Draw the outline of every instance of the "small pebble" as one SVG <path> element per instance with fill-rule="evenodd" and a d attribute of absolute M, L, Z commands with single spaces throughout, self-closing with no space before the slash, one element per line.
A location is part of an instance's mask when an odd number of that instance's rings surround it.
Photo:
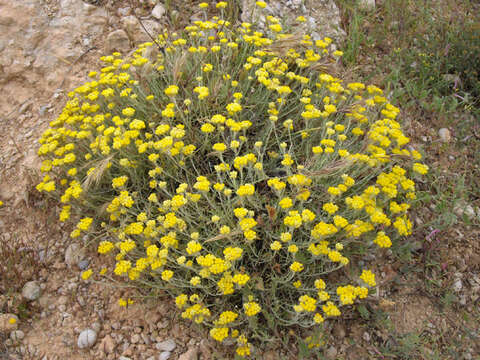
<path fill-rule="evenodd" d="M 335 347 L 331 346 L 326 351 L 325 355 L 327 359 L 332 359 L 332 360 L 336 359 L 338 351 L 337 350 Z"/>
<path fill-rule="evenodd" d="M 40 297 L 41 291 L 40 285 L 35 281 L 30 281 L 25 284 L 22 290 L 22 295 L 26 300 L 31 301 L 37 300 Z"/>
<path fill-rule="evenodd" d="M 453 283 L 453 289 L 455 292 L 459 292 L 461 291 L 463 287 L 462 280 L 458 279 Z"/>
<path fill-rule="evenodd" d="M 86 270 L 88 268 L 90 261 L 91 260 L 86 259 L 85 260 L 81 260 L 78 264 L 79 269 L 82 270 Z"/>
<path fill-rule="evenodd" d="M 19 330 L 15 330 L 10 333 L 10 337 L 12 341 L 19 341 L 23 339 L 24 337 L 25 336 L 23 331 Z"/>
<path fill-rule="evenodd" d="M 137 344 L 140 340 L 141 339 L 140 336 L 141 335 L 135 334 L 131 336 L 131 343 L 133 344 Z"/>
<path fill-rule="evenodd" d="M 100 332 L 101 328 L 101 324 L 97 321 L 98 322 L 94 322 L 91 326 L 91 330 L 92 328 L 96 333 Z"/>
<path fill-rule="evenodd" d="M 166 11 L 162 4 L 158 3 L 153 9 L 151 13 L 153 17 L 159 20 L 162 18 Z"/>
<path fill-rule="evenodd" d="M 77 346 L 81 349 L 88 348 L 92 347 L 95 343 L 97 338 L 97 334 L 94 330 L 90 329 L 86 329 L 81 332 L 78 338 L 77 342 Z"/>
<path fill-rule="evenodd" d="M 170 355 L 171 357 L 171 352 L 167 351 L 165 351 L 161 353 L 160 354 L 158 358 L 158 360 L 165 360 L 169 359 Z"/>
<path fill-rule="evenodd" d="M 451 134 L 449 129 L 445 128 L 441 128 L 438 132 L 439 137 L 442 142 L 447 143 L 451 141 Z"/>
<path fill-rule="evenodd" d="M 157 350 L 171 352 L 176 348 L 176 344 L 174 340 L 173 339 L 170 339 L 166 340 L 156 344 L 155 346 Z"/>
<path fill-rule="evenodd" d="M 364 332 L 363 337 L 363 339 L 367 342 L 369 342 L 371 338 L 369 333 L 368 332 Z"/>

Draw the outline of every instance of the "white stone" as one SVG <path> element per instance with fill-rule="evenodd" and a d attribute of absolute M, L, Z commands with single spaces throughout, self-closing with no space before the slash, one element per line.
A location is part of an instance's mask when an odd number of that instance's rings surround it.
<path fill-rule="evenodd" d="M 176 344 L 174 340 L 173 339 L 170 339 L 166 340 L 156 344 L 155 346 L 157 350 L 171 352 L 176 348 Z"/>
<path fill-rule="evenodd" d="M 442 142 L 447 143 L 451 141 L 451 134 L 449 129 L 445 128 L 441 128 L 438 132 L 440 139 Z"/>
<path fill-rule="evenodd" d="M 23 339 L 24 337 L 25 336 L 23 331 L 19 330 L 15 330 L 10 333 L 10 337 L 12 341 L 19 341 Z"/>
<path fill-rule="evenodd" d="M 363 339 L 367 342 L 369 342 L 371 338 L 369 333 L 368 332 L 364 332 L 363 337 Z"/>
<path fill-rule="evenodd" d="M 40 285 L 35 281 L 30 281 L 25 284 L 22 290 L 22 295 L 26 300 L 30 301 L 34 301 L 38 299 L 40 297 L 41 291 Z"/>
<path fill-rule="evenodd" d="M 159 3 L 153 8 L 153 9 L 151 13 L 153 17 L 159 20 L 163 17 L 166 11 L 163 5 Z"/>
<path fill-rule="evenodd" d="M 97 334 L 94 330 L 90 329 L 86 329 L 81 332 L 79 336 L 78 335 L 77 346 L 81 349 L 83 349 L 92 347 L 95 343 L 97 338 Z"/>
<path fill-rule="evenodd" d="M 457 278 L 453 284 L 453 290 L 456 292 L 460 292 L 462 290 L 463 286 L 461 279 Z"/>
<path fill-rule="evenodd" d="M 70 267 L 77 265 L 80 262 L 85 258 L 85 252 L 81 245 L 77 243 L 71 243 L 67 248 L 65 252 L 65 263 Z"/>
<path fill-rule="evenodd" d="M 123 7 L 125 8 L 118 8 L 117 12 L 118 16 L 122 17 L 125 16 L 129 15 L 131 11 L 132 10 L 128 7 Z"/>
<path fill-rule="evenodd" d="M 171 352 L 167 351 L 165 351 L 161 353 L 160 354 L 158 358 L 158 360 L 168 360 L 171 355 Z"/>

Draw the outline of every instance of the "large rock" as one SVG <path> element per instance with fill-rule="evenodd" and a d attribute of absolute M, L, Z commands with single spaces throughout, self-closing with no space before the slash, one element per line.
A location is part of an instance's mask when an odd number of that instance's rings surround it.
<path fill-rule="evenodd" d="M 26 77 L 26 70 L 34 69 L 34 76 L 30 80 L 33 84 L 40 79 L 43 84 L 55 81 L 57 86 L 60 73 L 64 74 L 68 68 L 91 44 L 94 39 L 102 33 L 107 21 L 107 11 L 100 7 L 95 7 L 78 0 L 60 0 L 57 9 L 47 8 L 45 3 L 37 0 L 23 0 L 21 1 L 2 1 L 0 15 L 0 44 L 3 44 L 4 50 L 0 52 L 0 82 L 7 81 L 17 76 Z"/>
<path fill-rule="evenodd" d="M 262 10 L 255 5 L 256 0 L 242 0 L 242 12 L 241 19 L 246 22 L 254 23 L 258 23 L 260 27 L 265 27 L 266 16 L 271 15 L 278 18 L 288 26 L 293 26 L 292 32 L 310 33 L 315 40 L 328 36 L 338 42 L 342 40 L 345 36 L 345 32 L 340 25 L 340 14 L 339 9 L 334 0 L 276 0 L 268 2 L 268 6 Z M 295 20 L 299 16 L 304 16 L 306 20 L 303 24 Z"/>
<path fill-rule="evenodd" d="M 130 40 L 127 34 L 124 30 L 120 29 L 112 32 L 107 36 L 105 44 L 105 48 L 107 53 L 111 53 L 115 51 L 118 51 L 125 54 L 130 50 Z"/>

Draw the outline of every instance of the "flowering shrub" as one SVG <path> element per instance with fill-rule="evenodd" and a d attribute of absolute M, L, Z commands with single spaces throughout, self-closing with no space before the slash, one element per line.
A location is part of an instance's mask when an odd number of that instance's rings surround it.
<path fill-rule="evenodd" d="M 108 270 L 121 279 L 172 293 L 183 318 L 209 326 L 211 336 L 220 343 L 229 337 L 237 343 L 236 354 L 250 356 L 252 340 L 264 340 L 278 327 L 318 328 L 326 319 L 341 316 L 341 308 L 368 296 L 369 288 L 376 286 L 374 272 L 365 268 L 352 283 L 328 276 L 349 264 L 349 250 L 360 244 L 367 249 L 390 247 L 393 239 L 411 234 L 412 225 L 407 216 L 410 201 L 415 198 L 415 173 L 426 174 L 428 167 L 418 162 L 420 153 L 405 147 L 409 142 L 396 119 L 400 109 L 390 104 L 378 87 L 356 83 L 345 83 L 321 70 L 342 53 L 330 50 L 331 40 L 288 36 L 277 19 L 269 16 L 265 34 L 246 22 L 237 27 L 217 17 L 188 26 L 182 34 L 160 34 L 156 43 L 143 43 L 128 60 L 117 53 L 100 58 L 106 65 L 98 72 L 90 72 L 91 80 L 72 91 L 62 113 L 43 134 L 39 151 L 45 176 L 37 189 L 57 196 L 63 205 L 59 220 L 78 219 L 70 237 L 96 232 L 99 254 L 115 253 L 115 268 Z M 87 280 L 93 273 L 90 269 L 81 276 Z M 132 301 L 120 299 L 120 306 Z"/>

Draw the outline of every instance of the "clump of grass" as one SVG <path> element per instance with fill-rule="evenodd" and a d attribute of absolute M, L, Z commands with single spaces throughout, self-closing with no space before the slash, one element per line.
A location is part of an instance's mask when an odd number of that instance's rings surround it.
<path fill-rule="evenodd" d="M 478 69 L 480 65 L 480 34 L 478 10 L 476 4 L 468 2 L 462 3 L 446 0 L 430 4 L 418 3 L 406 0 L 397 1 L 387 0 L 373 11 L 366 11 L 360 8 L 356 1 L 342 0 L 340 4 L 343 12 L 344 24 L 348 33 L 344 46 L 345 52 L 344 61 L 351 66 L 355 66 L 367 77 L 384 78 L 384 85 L 393 87 L 402 103 L 412 103 L 425 112 L 450 113 L 459 109 L 478 112 L 480 83 Z M 374 67 L 369 65 L 375 63 Z"/>
<path fill-rule="evenodd" d="M 255 352 L 252 344 L 277 340 L 285 329 L 307 329 L 313 332 L 306 339 L 307 347 L 319 347 L 325 322 L 342 314 L 341 308 L 367 297 L 370 288 L 377 286 L 373 269 L 351 268 L 348 279 L 338 271 L 350 264 L 359 248 L 368 252 L 390 247 L 393 241 L 399 241 L 413 230 L 407 213 L 415 196 L 415 180 L 428 171 L 418 151 L 405 148 L 409 142 L 397 119 L 400 109 L 391 104 L 378 87 L 361 83 L 346 83 L 326 71 L 343 53 L 331 50 L 331 38 L 312 40 L 309 36 L 291 37 L 276 18 L 269 16 L 265 32 L 246 22 L 237 27 L 219 17 L 194 22 L 179 33 L 159 35 L 155 43 L 144 43 L 126 60 L 118 52 L 101 58 L 105 65 L 99 72 L 90 72 L 91 80 L 71 92 L 64 110 L 40 139 L 39 155 L 43 157 L 42 170 L 46 175 L 36 189 L 54 196 L 63 204 L 60 221 L 76 220 L 71 238 L 89 235 L 102 239 L 97 245 L 99 254 L 114 253 L 115 267 L 102 269 L 97 276 L 91 268 L 82 274 L 83 279 L 106 275 L 136 284 L 145 291 L 165 291 L 174 296 L 182 317 L 210 328 L 210 336 L 222 343 L 229 337 L 236 346 L 236 355 L 244 357 Z M 216 5 L 222 14 L 229 5 L 222 1 Z M 119 298 L 119 305 L 126 306 L 134 300 Z M 261 12 L 266 3 L 258 1 L 256 11 Z M 199 5 L 207 10 L 207 2 Z"/>

